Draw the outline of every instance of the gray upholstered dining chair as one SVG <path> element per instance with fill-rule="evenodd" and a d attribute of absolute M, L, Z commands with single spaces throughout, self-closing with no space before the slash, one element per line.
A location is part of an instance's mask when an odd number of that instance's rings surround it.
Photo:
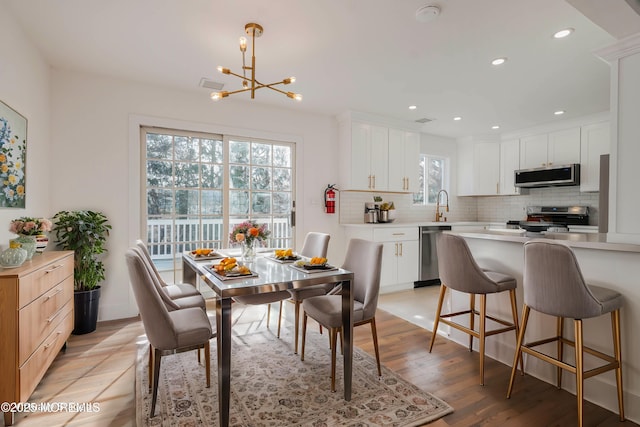
<path fill-rule="evenodd" d="M 335 284 L 324 284 L 296 289 L 289 289 L 290 297 L 289 301 L 295 304 L 294 325 L 294 353 L 297 354 L 298 350 L 298 344 L 300 317 L 300 308 L 301 304 L 304 299 L 316 296 L 325 295 L 334 288 Z M 317 257 L 322 257 L 326 259 L 330 237 L 329 233 L 309 232 L 306 236 L 301 250 L 299 254 L 304 257 L 308 258 Z"/>
<path fill-rule="evenodd" d="M 213 336 L 211 323 L 205 312 L 201 309 L 195 307 L 169 311 L 161 297 L 143 258 L 135 247 L 126 251 L 125 256 L 130 279 L 144 328 L 153 353 L 149 357 L 150 382 L 152 382 L 152 402 L 149 416 L 154 417 L 160 369 L 162 356 L 197 349 L 204 348 L 205 352 L 206 384 L 210 388 L 210 340 Z"/>
<path fill-rule="evenodd" d="M 151 268 L 153 273 L 168 296 L 172 299 L 200 295 L 200 293 L 194 284 L 184 283 L 176 283 L 170 284 L 166 283 L 157 269 L 153 261 L 146 244 L 141 239 L 136 240 L 136 245 L 144 256 Z"/>
<path fill-rule="evenodd" d="M 521 357 L 523 352 L 555 365 L 557 372 L 557 387 L 561 389 L 562 369 L 566 370 L 576 375 L 576 392 L 578 411 L 578 425 L 583 426 L 583 409 L 584 379 L 614 369 L 616 380 L 620 421 L 624 421 L 620 323 L 620 311 L 623 301 L 622 295 L 616 291 L 586 283 L 574 253 L 571 248 L 560 242 L 537 239 L 524 243 L 524 275 L 523 279 L 524 297 L 521 328 L 518 338 L 515 358 Z M 585 346 L 583 339 L 583 319 L 593 318 L 610 313 L 613 339 L 613 356 Z M 556 334 L 550 338 L 524 344 L 524 338 L 531 310 L 556 317 Z M 607 363 L 585 371 L 584 356 L 585 352 Z M 542 352 L 533 348 L 551 342 L 557 342 L 557 358 Z M 563 361 L 563 345 L 573 346 L 575 350 L 575 365 Z M 565 318 L 573 319 L 574 329 L 574 340 L 564 337 L 563 328 Z M 515 367 L 511 374 L 506 398 L 511 396 L 515 375 Z"/>
<path fill-rule="evenodd" d="M 378 376 L 381 376 L 381 370 L 375 319 L 380 286 L 380 276 L 383 244 L 360 239 L 350 239 L 345 261 L 341 268 L 354 272 L 354 277 L 352 285 L 353 300 L 353 321 L 354 327 L 370 323 L 377 364 Z M 342 328 L 342 296 L 338 294 L 329 294 L 307 298 L 302 302 L 303 312 L 303 320 L 301 354 L 301 360 L 304 360 L 307 320 L 310 317 L 329 330 L 331 354 L 331 391 L 335 391 L 336 351 L 337 337 Z"/>
<path fill-rule="evenodd" d="M 486 337 L 514 330 L 516 339 L 518 334 L 518 319 L 516 303 L 516 292 L 517 282 L 515 278 L 502 273 L 480 268 L 476 262 L 464 238 L 453 234 L 439 233 L 436 240 L 438 259 L 438 266 L 441 282 L 440 291 L 429 350 L 431 352 L 437 335 L 439 323 L 441 322 L 469 335 L 469 351 L 473 351 L 473 337 L 479 339 L 480 379 L 480 384 L 484 385 L 484 368 L 485 346 Z M 509 293 L 511 305 L 512 321 L 503 320 L 487 313 L 487 295 L 500 293 L 505 291 Z M 444 299 L 448 289 L 468 294 L 470 298 L 469 310 L 456 311 L 443 314 L 442 309 Z M 487 319 L 502 326 L 487 331 Z M 460 316 L 468 317 L 468 324 L 453 319 Z M 480 296 L 480 307 L 478 312 L 475 305 L 476 294 Z M 475 329 L 475 319 L 477 315 L 479 319 L 479 326 Z"/>
<path fill-rule="evenodd" d="M 152 262 L 149 261 L 150 258 L 146 257 L 143 250 L 137 245 L 135 247 L 131 248 L 140 258 L 148 272 L 151 281 L 159 295 L 169 311 L 182 309 L 185 308 L 196 307 L 200 308 L 206 312 L 206 300 L 198 291 L 197 294 L 186 296 L 180 296 L 174 293 L 173 299 L 166 290 L 168 287 L 176 285 L 163 286 L 161 280 L 157 274 Z"/>

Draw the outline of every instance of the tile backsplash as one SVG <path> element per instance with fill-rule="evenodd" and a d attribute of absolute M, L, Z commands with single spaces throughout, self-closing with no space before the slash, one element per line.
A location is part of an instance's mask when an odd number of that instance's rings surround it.
<path fill-rule="evenodd" d="M 527 194 L 516 196 L 451 197 L 449 201 L 449 212 L 444 212 L 448 222 L 478 221 L 485 222 L 505 222 L 509 220 L 526 220 L 526 206 L 552 206 L 584 205 L 589 207 L 590 213 L 590 225 L 598 225 L 598 213 L 599 193 L 581 193 L 578 187 L 552 187 L 548 188 L 529 189 Z M 396 208 L 396 222 L 418 222 L 435 221 L 435 205 L 423 206 L 413 206 L 411 194 L 395 193 L 346 191 L 340 191 L 338 200 L 340 223 L 364 223 L 364 203 L 373 201 L 373 196 L 380 196 L 385 201 L 393 201 Z"/>

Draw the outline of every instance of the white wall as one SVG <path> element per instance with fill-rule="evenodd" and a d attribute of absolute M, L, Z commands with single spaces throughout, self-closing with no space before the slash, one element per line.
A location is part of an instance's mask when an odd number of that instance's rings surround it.
<path fill-rule="evenodd" d="M 187 92 L 77 73 L 57 71 L 52 72 L 52 140 L 51 161 L 55 166 L 50 185 L 53 211 L 75 209 L 88 209 L 104 211 L 113 227 L 108 244 L 109 253 L 106 259 L 107 277 L 101 297 L 99 319 L 104 320 L 131 316 L 137 313 L 134 300 L 130 292 L 123 252 L 138 238 L 143 237 L 139 223 L 140 197 L 129 198 L 130 187 L 139 194 L 139 176 L 133 160 L 133 171 L 129 167 L 130 159 L 140 154 L 129 148 L 138 144 L 139 135 L 131 130 L 131 124 L 140 121 L 150 124 L 168 124 L 198 130 L 226 133 L 233 131 L 240 135 L 289 138 L 297 141 L 297 214 L 298 222 L 296 237 L 300 243 L 306 232 L 312 230 L 330 233 L 332 238 L 329 250 L 329 259 L 343 259 L 337 215 L 325 215 L 320 200 L 327 182 L 335 182 L 337 172 L 333 158 L 337 142 L 337 126 L 334 118 L 259 105 L 259 101 L 241 101 L 231 98 L 215 103 L 210 100 L 206 91 Z M 258 96 L 279 96 L 260 92 Z"/>
<path fill-rule="evenodd" d="M 0 40 L 2 40 L 2 53 L 0 57 L 0 100 L 27 118 L 26 189 L 26 209 L 5 208 L 0 210 L 0 250 L 7 248 L 9 239 L 15 237 L 8 229 L 11 220 L 23 216 L 50 217 L 53 213 L 50 208 L 50 188 L 49 183 L 52 170 L 55 166 L 50 161 L 50 88 L 49 67 L 35 47 L 26 38 L 9 13 L 0 13 Z"/>

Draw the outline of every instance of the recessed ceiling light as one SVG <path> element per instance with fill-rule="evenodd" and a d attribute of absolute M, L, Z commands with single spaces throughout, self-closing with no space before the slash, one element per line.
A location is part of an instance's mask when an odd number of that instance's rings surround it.
<path fill-rule="evenodd" d="M 492 65 L 501 65 L 505 63 L 507 59 L 506 57 L 501 57 L 493 60 L 491 62 Z"/>
<path fill-rule="evenodd" d="M 495 125 L 490 129 L 496 130 L 500 128 L 500 127 L 499 125 Z"/>
<path fill-rule="evenodd" d="M 462 117 L 458 116 L 457 116 L 453 118 L 454 121 L 458 121 L 462 120 Z"/>
<path fill-rule="evenodd" d="M 410 105 L 408 108 L 411 110 L 414 110 L 418 107 L 415 105 Z"/>
<path fill-rule="evenodd" d="M 561 115 L 565 113 L 565 111 L 563 110 L 558 110 L 554 112 L 554 115 Z"/>
<path fill-rule="evenodd" d="M 575 30 L 572 28 L 567 28 L 554 33 L 553 37 L 557 39 L 564 38 L 570 35 Z"/>

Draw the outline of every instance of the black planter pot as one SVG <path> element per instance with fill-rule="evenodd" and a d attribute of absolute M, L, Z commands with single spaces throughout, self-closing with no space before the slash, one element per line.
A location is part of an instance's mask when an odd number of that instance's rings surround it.
<path fill-rule="evenodd" d="M 78 335 L 86 334 L 96 330 L 100 292 L 100 288 L 99 286 L 94 289 L 86 291 L 74 291 L 74 328 L 71 334 Z"/>

